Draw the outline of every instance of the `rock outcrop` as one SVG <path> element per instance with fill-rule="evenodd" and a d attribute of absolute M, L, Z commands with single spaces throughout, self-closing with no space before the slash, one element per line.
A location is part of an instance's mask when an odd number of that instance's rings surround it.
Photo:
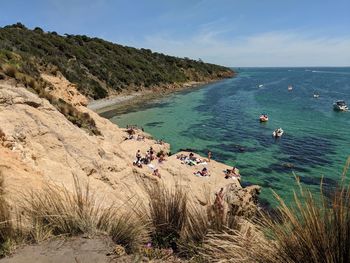
<path fill-rule="evenodd" d="M 238 206 L 243 215 L 251 215 L 256 208 L 255 199 L 258 193 L 258 188 L 242 188 L 237 179 L 225 179 L 223 172 L 228 166 L 214 161 L 208 162 L 206 166 L 211 173 L 210 177 L 198 177 L 192 174 L 203 166 L 189 166 L 181 163 L 175 155 L 167 157 L 163 163 L 154 162 L 152 167 L 137 168 L 132 164 L 137 150 L 141 150 L 143 154 L 152 146 L 155 152 L 163 151 L 168 153 L 171 147 L 167 144 L 160 145 L 149 135 L 140 131 L 136 132 L 146 138 L 142 140 L 126 140 L 127 136 L 126 129 L 122 129 L 83 106 L 86 102 L 86 98 L 77 92 L 73 85 L 61 77 L 45 75 L 44 79 L 52 84 L 51 94 L 59 97 L 74 105 L 79 111 L 88 113 L 95 121 L 97 129 L 101 132 L 100 136 L 90 135 L 84 130 L 76 126 L 70 121 L 45 99 L 40 98 L 24 87 L 11 85 L 7 82 L 0 82 L 0 169 L 5 178 L 9 199 L 15 199 L 19 191 L 32 190 L 46 182 L 50 182 L 65 186 L 69 189 L 73 189 L 73 176 L 77 176 L 82 181 L 88 181 L 93 191 L 107 202 L 121 203 L 133 196 L 143 197 L 143 192 L 139 184 L 140 180 L 148 182 L 160 182 L 168 186 L 180 184 L 187 188 L 200 203 L 205 204 L 208 196 L 213 197 L 220 188 L 225 187 L 225 192 L 231 206 Z M 159 169 L 161 179 L 151 174 L 155 168 Z"/>

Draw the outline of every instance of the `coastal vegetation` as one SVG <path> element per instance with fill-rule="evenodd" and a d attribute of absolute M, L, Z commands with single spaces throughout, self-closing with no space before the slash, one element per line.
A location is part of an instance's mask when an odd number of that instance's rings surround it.
<path fill-rule="evenodd" d="M 17 54 L 13 52 L 4 50 L 0 50 L 0 79 L 4 79 L 8 77 L 16 82 L 22 84 L 41 98 L 45 98 L 60 112 L 71 122 L 75 125 L 87 131 L 91 135 L 101 135 L 101 132 L 97 128 L 94 120 L 90 117 L 89 113 L 84 113 L 78 110 L 68 102 L 60 98 L 57 98 L 51 95 L 49 91 L 51 87 L 51 84 L 44 80 L 36 70 L 35 65 L 27 61 Z"/>
<path fill-rule="evenodd" d="M 279 203 L 277 217 L 262 213 L 250 219 L 250 223 L 241 225 L 234 222 L 235 214 L 223 222 L 214 201 L 211 210 L 205 209 L 191 199 L 190 194 L 180 187 L 168 188 L 160 184 L 142 185 L 149 198 L 137 205 L 121 207 L 105 206 L 96 197 L 95 193 L 91 192 L 88 184 L 82 184 L 74 177 L 75 192 L 71 193 L 63 187 L 47 186 L 35 193 L 26 193 L 16 210 L 15 218 L 3 198 L 4 194 L 3 180 L 0 180 L 1 187 L 0 226 L 0 251 L 2 256 L 10 253 L 13 246 L 19 242 L 39 242 L 55 236 L 67 236 L 103 234 L 108 235 L 126 253 L 140 254 L 151 259 L 168 259 L 175 256 L 191 262 L 311 262 L 350 262 L 350 188 L 345 183 L 335 190 L 333 197 L 329 199 L 323 195 L 321 183 L 321 193 L 317 196 L 299 185 L 300 189 L 295 195 L 294 202 L 288 205 L 276 194 L 275 196 Z M 344 179 L 347 172 L 347 168 L 344 172 Z"/>
<path fill-rule="evenodd" d="M 278 217 L 272 218 L 268 214 L 263 214 L 253 222 L 257 231 L 263 234 L 264 238 L 253 238 L 245 233 L 239 232 L 229 229 L 221 233 L 215 233 L 210 235 L 206 240 L 203 247 L 203 255 L 211 262 L 265 262 L 269 263 L 286 262 L 304 262 L 308 263 L 329 262 L 341 262 L 345 263 L 350 261 L 350 187 L 346 182 L 346 177 L 350 163 L 350 157 L 345 167 L 341 184 L 334 191 L 331 198 L 324 195 L 322 181 L 320 187 L 320 193 L 316 194 L 305 188 L 297 181 L 300 190 L 294 193 L 294 199 L 290 204 L 286 204 L 282 198 L 275 193 L 275 197 L 279 204 L 277 208 L 278 213 Z"/>
<path fill-rule="evenodd" d="M 60 71 L 69 81 L 78 85 L 78 90 L 83 94 L 91 98 L 97 99 L 106 97 L 110 93 L 117 93 L 127 90 L 153 89 L 151 87 L 162 87 L 175 84 L 181 84 L 191 81 L 208 81 L 233 76 L 233 71 L 228 68 L 186 58 L 180 58 L 169 56 L 146 49 L 138 49 L 116 44 L 97 38 L 93 38 L 82 35 L 68 35 L 61 36 L 54 32 L 45 32 L 39 28 L 32 30 L 28 29 L 20 23 L 0 28 L 0 50 L 2 54 L 0 59 L 7 55 L 20 57 L 21 63 L 11 63 L 5 70 L 10 76 L 15 77 L 15 68 L 21 67 L 24 73 L 38 79 L 41 71 L 47 71 L 54 74 Z"/>

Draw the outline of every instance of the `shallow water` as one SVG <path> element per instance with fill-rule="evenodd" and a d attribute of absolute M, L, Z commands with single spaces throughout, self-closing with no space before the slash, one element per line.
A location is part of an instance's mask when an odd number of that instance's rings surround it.
<path fill-rule="evenodd" d="M 350 112 L 336 112 L 332 110 L 332 105 L 335 100 L 344 99 L 350 104 L 350 68 L 242 68 L 236 78 L 225 80 L 197 89 L 175 93 L 164 98 L 135 105 L 106 114 L 112 121 L 123 127 L 129 124 L 137 124 L 157 138 L 171 143 L 173 153 L 182 148 L 189 148 L 205 156 L 209 148 L 212 152 L 214 159 L 232 165 L 236 165 L 241 171 L 243 182 L 263 185 L 262 199 L 274 204 L 271 188 L 289 201 L 292 196 L 295 183 L 294 173 L 301 178 L 301 183 L 308 185 L 314 192 L 319 189 L 320 179 L 323 175 L 326 189 L 334 187 L 339 179 L 346 160 L 350 153 Z M 272 131 L 280 126 L 286 131 L 281 139 L 275 140 L 272 136 Z M 270 120 L 266 123 L 259 123 L 258 118 L 261 113 L 268 113 Z M 316 90 L 321 96 L 317 99 L 312 97 Z M 293 91 L 287 91 L 288 84 L 293 86 Z M 262 89 L 257 86 L 263 84 Z"/>

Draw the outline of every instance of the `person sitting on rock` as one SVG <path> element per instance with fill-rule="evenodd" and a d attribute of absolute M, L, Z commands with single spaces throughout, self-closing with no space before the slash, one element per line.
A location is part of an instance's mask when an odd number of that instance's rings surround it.
<path fill-rule="evenodd" d="M 210 176 L 208 172 L 208 169 L 205 167 L 204 167 L 201 172 L 201 175 L 204 176 Z"/>
<path fill-rule="evenodd" d="M 140 168 L 142 168 L 142 164 L 141 159 L 142 159 L 141 152 L 139 149 L 136 154 L 136 159 L 133 163 L 133 165 L 138 166 Z"/>
<path fill-rule="evenodd" d="M 197 176 L 203 177 L 210 176 L 210 175 L 206 167 L 205 167 L 200 171 L 199 171 L 193 173 Z"/>
<path fill-rule="evenodd" d="M 159 163 L 161 163 L 165 161 L 166 160 L 164 154 L 160 154 L 158 160 Z"/>
<path fill-rule="evenodd" d="M 153 174 L 154 175 L 160 178 L 161 178 L 161 176 L 158 169 L 154 169 Z"/>
<path fill-rule="evenodd" d="M 192 152 L 189 154 L 189 159 L 192 161 L 196 161 L 196 158 Z"/>
<path fill-rule="evenodd" d="M 151 146 L 148 152 L 149 152 L 150 158 L 152 160 L 154 160 L 155 159 L 153 147 Z"/>
<path fill-rule="evenodd" d="M 226 174 L 225 179 L 236 178 L 240 178 L 239 170 L 234 166 L 233 165 L 232 169 L 228 169 L 226 170 Z"/>

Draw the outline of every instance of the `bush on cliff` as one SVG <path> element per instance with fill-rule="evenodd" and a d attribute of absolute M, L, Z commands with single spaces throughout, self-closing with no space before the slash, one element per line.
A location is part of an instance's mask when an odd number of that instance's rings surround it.
<path fill-rule="evenodd" d="M 32 30 L 27 29 L 23 24 L 17 24 L 0 28 L 0 49 L 18 53 L 26 63 L 26 74 L 32 76 L 39 70 L 46 70 L 54 65 L 70 81 L 77 84 L 79 91 L 88 96 L 95 99 L 106 97 L 109 90 L 121 91 L 127 89 L 133 89 L 142 86 L 148 88 L 155 86 L 192 81 L 202 81 L 231 76 L 233 72 L 228 68 L 184 58 L 173 57 L 151 51 L 147 49 L 137 49 L 116 44 L 97 38 L 92 38 L 85 36 L 64 34 L 66 36 L 61 36 L 56 33 L 45 33 L 39 27 Z"/>

